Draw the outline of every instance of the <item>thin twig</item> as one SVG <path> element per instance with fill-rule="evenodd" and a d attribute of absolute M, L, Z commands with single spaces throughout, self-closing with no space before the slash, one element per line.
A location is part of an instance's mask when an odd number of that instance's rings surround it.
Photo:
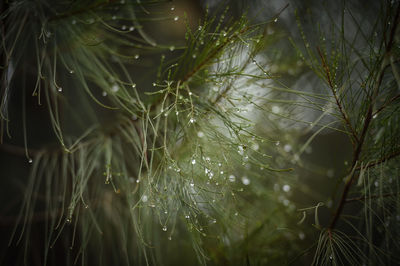
<path fill-rule="evenodd" d="M 340 102 L 335 89 L 333 85 L 333 83 L 331 79 L 329 67 L 326 63 L 325 58 L 322 53 L 318 46 L 317 45 L 317 50 L 321 59 L 323 68 L 324 68 L 328 83 L 340 112 L 346 124 L 349 128 L 352 135 L 354 139 L 357 144 L 359 141 L 357 135 L 354 129 L 351 124 L 350 120 L 341 103 Z"/>

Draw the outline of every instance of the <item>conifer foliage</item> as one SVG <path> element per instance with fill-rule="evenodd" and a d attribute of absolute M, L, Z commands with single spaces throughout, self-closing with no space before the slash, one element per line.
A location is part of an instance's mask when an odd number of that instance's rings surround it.
<path fill-rule="evenodd" d="M 400 202 L 399 198 L 400 104 L 400 5 L 399 1 L 370 1 L 373 11 L 356 1 L 230 1 L 220 2 L 143 0 L 49 1 L 11 0 L 0 3 L 1 34 L 0 155 L 2 191 L 1 231 L 7 233 L 0 257 L 2 263 L 20 265 L 309 265 L 396 265 L 399 259 Z"/>

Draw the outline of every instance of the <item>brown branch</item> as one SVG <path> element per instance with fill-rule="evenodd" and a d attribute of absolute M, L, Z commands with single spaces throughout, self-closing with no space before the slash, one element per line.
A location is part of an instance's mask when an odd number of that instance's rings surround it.
<path fill-rule="evenodd" d="M 368 129 L 372 119 L 373 108 L 378 94 L 379 93 L 379 89 L 382 83 L 385 71 L 385 60 L 390 52 L 393 44 L 394 36 L 396 32 L 397 27 L 400 14 L 400 5 L 398 5 L 395 16 L 393 26 L 391 30 L 389 43 L 387 44 L 385 54 L 383 55 L 383 59 L 382 66 L 378 74 L 377 81 L 375 85 L 371 99 L 371 102 L 368 108 L 365 120 L 365 123 L 362 130 L 360 139 L 356 148 L 354 151 L 353 160 L 351 167 L 351 175 L 346 184 L 339 203 L 328 230 L 331 231 L 333 230 L 343 210 L 349 192 L 352 185 L 357 178 L 357 174 L 353 170 L 359 160 Z"/>
<path fill-rule="evenodd" d="M 400 94 L 399 94 L 395 96 L 388 101 L 384 103 L 381 107 L 374 112 L 373 115 L 374 116 L 378 114 L 380 112 L 390 104 L 396 100 L 400 98 Z"/>
<path fill-rule="evenodd" d="M 332 82 L 329 67 L 326 62 L 325 58 L 322 53 L 318 46 L 317 45 L 317 50 L 319 55 L 321 59 L 322 65 L 325 71 L 326 77 L 328 81 L 329 86 L 335 99 L 336 103 L 343 118 L 346 124 L 349 128 L 352 135 L 354 139 L 357 144 L 359 141 L 356 132 L 352 126 L 350 120 L 341 103 L 340 102 L 335 89 Z M 354 146 L 354 141 L 353 144 Z"/>
<path fill-rule="evenodd" d="M 400 155 L 400 150 L 398 151 L 397 151 L 385 157 L 378 160 L 376 160 L 373 162 L 367 165 L 365 169 L 367 169 L 375 166 L 385 162 L 396 157 Z M 361 169 L 361 167 L 357 167 L 356 169 L 357 171 Z"/>

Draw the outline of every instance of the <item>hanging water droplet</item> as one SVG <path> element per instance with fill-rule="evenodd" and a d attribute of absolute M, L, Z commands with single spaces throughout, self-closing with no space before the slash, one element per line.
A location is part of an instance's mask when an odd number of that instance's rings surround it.
<path fill-rule="evenodd" d="M 195 119 L 194 118 L 190 118 L 190 121 L 189 119 L 190 123 L 194 123 L 195 121 Z"/>
<path fill-rule="evenodd" d="M 223 174 L 225 173 L 222 171 L 220 171 L 221 176 Z"/>
<path fill-rule="evenodd" d="M 139 59 L 140 55 L 138 54 L 137 53 L 134 57 L 134 59 L 137 59 L 135 60 Z"/>
<path fill-rule="evenodd" d="M 287 144 L 285 145 L 284 146 L 284 151 L 286 152 L 290 152 L 292 149 L 291 145 Z"/>
<path fill-rule="evenodd" d="M 170 51 L 174 51 L 175 50 L 175 46 L 170 46 L 169 49 Z"/>
<path fill-rule="evenodd" d="M 179 16 L 175 16 L 177 17 L 174 17 L 174 21 L 178 21 L 179 20 Z"/>
<path fill-rule="evenodd" d="M 194 158 L 191 162 L 192 165 L 195 165 L 196 164 L 196 160 Z"/>
<path fill-rule="evenodd" d="M 132 88 L 136 88 L 136 84 L 134 83 L 130 86 L 132 86 Z"/>
<path fill-rule="evenodd" d="M 250 179 L 248 177 L 244 176 L 243 175 L 242 179 L 241 179 L 243 184 L 245 185 L 249 185 L 250 183 Z"/>
<path fill-rule="evenodd" d="M 76 24 L 76 20 L 74 18 L 71 23 L 74 25 Z"/>
<path fill-rule="evenodd" d="M 192 92 L 187 93 L 189 94 L 190 97 L 192 94 Z"/>
<path fill-rule="evenodd" d="M 148 200 L 148 196 L 147 195 L 143 195 L 142 198 L 142 202 L 147 202 Z"/>
<path fill-rule="evenodd" d="M 107 96 L 107 92 L 105 91 L 103 91 L 102 94 L 103 97 L 106 97 Z"/>
<path fill-rule="evenodd" d="M 377 118 L 378 115 L 376 114 L 374 114 L 372 118 L 374 119 Z"/>
<path fill-rule="evenodd" d="M 280 145 L 280 141 L 276 141 L 275 145 L 278 146 Z"/>
<path fill-rule="evenodd" d="M 285 185 L 282 187 L 283 191 L 288 192 L 290 191 L 291 187 L 290 186 L 286 184 L 287 185 Z"/>
<path fill-rule="evenodd" d="M 190 219 L 190 216 L 189 215 L 185 215 L 185 219 Z"/>
<path fill-rule="evenodd" d="M 170 240 L 171 242 L 172 238 L 171 235 L 170 237 L 169 235 L 168 240 Z"/>
<path fill-rule="evenodd" d="M 29 162 L 30 164 L 33 162 L 32 158 L 29 158 L 28 160 L 28 164 Z"/>
<path fill-rule="evenodd" d="M 119 87 L 117 84 L 115 84 L 111 87 L 111 91 L 114 92 L 115 92 L 119 91 L 120 88 Z"/>
<path fill-rule="evenodd" d="M 124 24 L 121 28 L 122 30 L 126 30 L 127 28 L 126 24 L 125 26 Z"/>
<path fill-rule="evenodd" d="M 230 175 L 229 178 L 230 183 L 231 182 L 235 182 L 236 178 L 234 175 Z"/>
<path fill-rule="evenodd" d="M 190 182 L 190 186 L 193 187 L 194 187 L 195 184 L 192 182 L 194 181 Z"/>
<path fill-rule="evenodd" d="M 280 113 L 280 107 L 278 106 L 273 106 L 272 108 L 272 112 L 276 114 Z"/>
<path fill-rule="evenodd" d="M 116 20 L 117 17 L 114 15 L 112 17 L 113 20 Z"/>
<path fill-rule="evenodd" d="M 202 131 L 198 131 L 197 134 L 197 135 L 199 138 L 203 138 L 204 137 L 204 133 Z"/>
<path fill-rule="evenodd" d="M 164 225 L 162 229 L 165 233 L 167 231 L 167 227 Z"/>
<path fill-rule="evenodd" d="M 135 29 L 135 27 L 134 26 L 130 26 L 129 29 L 129 31 L 134 31 Z"/>
<path fill-rule="evenodd" d="M 175 7 L 173 6 L 169 9 L 172 11 L 176 10 L 175 9 Z"/>
<path fill-rule="evenodd" d="M 198 56 L 195 54 L 193 54 L 192 57 L 194 59 Z"/>
<path fill-rule="evenodd" d="M 213 219 L 211 222 L 215 224 L 217 221 L 216 219 Z"/>
<path fill-rule="evenodd" d="M 58 87 L 58 92 L 62 92 L 62 88 L 60 87 Z"/>
<path fill-rule="evenodd" d="M 74 70 L 70 70 L 69 73 L 72 74 L 74 73 Z"/>

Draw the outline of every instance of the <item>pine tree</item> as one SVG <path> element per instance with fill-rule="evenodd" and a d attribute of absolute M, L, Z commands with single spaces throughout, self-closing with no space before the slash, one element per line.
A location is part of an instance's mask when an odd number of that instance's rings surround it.
<path fill-rule="evenodd" d="M 275 1 L 229 1 L 219 4 L 209 1 L 210 6 L 194 1 L 129 0 L 63 1 L 37 0 L 14 0 L 1 2 L 1 129 L 2 209 L 1 220 L 3 240 L 0 263 L 20 265 L 247 265 L 395 265 L 399 260 L 400 203 L 399 199 L 400 109 L 399 39 L 400 1 L 330 1 Z"/>

